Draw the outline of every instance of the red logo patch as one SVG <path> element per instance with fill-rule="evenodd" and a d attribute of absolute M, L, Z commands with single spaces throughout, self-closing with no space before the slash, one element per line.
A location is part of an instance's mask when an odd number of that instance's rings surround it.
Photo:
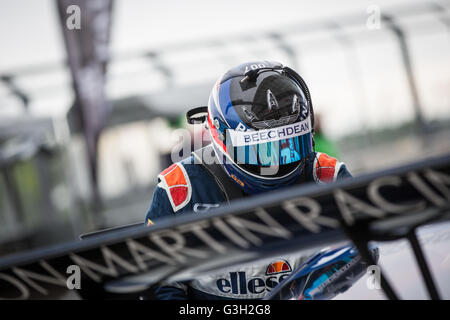
<path fill-rule="evenodd" d="M 292 269 L 288 262 L 284 260 L 280 260 L 272 263 L 267 267 L 266 271 L 266 275 L 278 274 L 279 273 L 290 272 L 293 270 Z"/>

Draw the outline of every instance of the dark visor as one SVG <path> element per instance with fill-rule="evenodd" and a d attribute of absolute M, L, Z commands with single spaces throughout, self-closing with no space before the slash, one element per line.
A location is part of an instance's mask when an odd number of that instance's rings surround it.
<path fill-rule="evenodd" d="M 233 147 L 232 150 L 229 150 L 229 154 L 235 163 L 247 165 L 268 166 L 276 166 L 285 165 L 300 161 L 309 155 L 312 151 L 312 138 L 311 133 L 307 133 L 307 134 L 286 139 L 243 146 Z"/>

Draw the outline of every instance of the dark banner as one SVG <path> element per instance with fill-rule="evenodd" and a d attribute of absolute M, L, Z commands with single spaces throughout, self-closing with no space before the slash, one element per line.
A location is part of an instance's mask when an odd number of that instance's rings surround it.
<path fill-rule="evenodd" d="M 112 9 L 112 0 L 57 0 L 57 4 L 61 27 L 67 51 L 68 63 L 71 70 L 75 95 L 75 107 L 78 112 L 85 138 L 94 185 L 96 189 L 97 179 L 96 167 L 97 163 L 97 145 L 99 136 L 111 108 L 105 94 L 106 67 L 109 59 L 109 48 Z"/>
<path fill-rule="evenodd" d="M 136 226 L 131 229 L 121 229 L 89 237 L 84 240 L 7 257 L 0 260 L 0 298 L 11 298 L 29 299 L 52 297 L 58 292 L 68 294 L 74 271 L 79 268 L 85 279 L 110 292 L 130 291 L 133 286 L 137 290 L 143 289 L 136 284 L 150 284 L 165 279 L 173 281 L 190 278 L 228 265 L 248 262 L 264 257 L 272 257 L 320 247 L 347 240 L 342 227 L 374 224 L 385 231 L 402 228 L 410 224 L 418 225 L 448 219 L 450 199 L 450 155 L 440 157 L 397 168 L 353 178 L 326 185 L 308 184 L 236 201 L 201 214 L 187 214 L 166 219 L 150 227 Z"/>

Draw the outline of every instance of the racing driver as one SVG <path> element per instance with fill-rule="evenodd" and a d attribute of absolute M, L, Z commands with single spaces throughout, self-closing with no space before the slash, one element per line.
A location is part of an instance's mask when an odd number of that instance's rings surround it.
<path fill-rule="evenodd" d="M 213 86 L 207 107 L 195 108 L 187 113 L 189 123 L 204 121 L 211 138 L 211 144 L 195 151 L 187 158 L 174 163 L 158 175 L 158 183 L 145 222 L 149 227 L 164 217 L 195 212 L 204 213 L 210 209 L 236 199 L 308 182 L 328 183 L 351 176 L 345 164 L 324 153 L 316 152 L 314 146 L 314 114 L 310 94 L 305 82 L 295 71 L 279 63 L 265 60 L 241 64 L 224 73 Z M 205 275 L 188 282 L 163 284 L 154 289 L 154 296 L 158 299 L 261 299 L 309 257 L 297 254 L 248 265 L 244 264 L 235 269 L 223 270 L 212 275 Z M 211 159 L 206 160 L 206 155 L 213 155 Z M 331 273 L 327 270 L 327 279 Z"/>

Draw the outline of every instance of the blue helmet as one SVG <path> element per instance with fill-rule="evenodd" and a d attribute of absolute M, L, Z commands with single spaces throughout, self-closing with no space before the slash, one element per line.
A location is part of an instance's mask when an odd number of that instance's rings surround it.
<path fill-rule="evenodd" d="M 207 111 L 207 124 L 216 156 L 226 173 L 247 193 L 252 194 L 274 189 L 296 182 L 305 166 L 305 159 L 313 153 L 313 135 L 314 116 L 309 91 L 304 81 L 295 71 L 276 62 L 266 61 L 257 61 L 242 64 L 228 71 L 219 78 L 212 89 L 209 99 Z"/>

